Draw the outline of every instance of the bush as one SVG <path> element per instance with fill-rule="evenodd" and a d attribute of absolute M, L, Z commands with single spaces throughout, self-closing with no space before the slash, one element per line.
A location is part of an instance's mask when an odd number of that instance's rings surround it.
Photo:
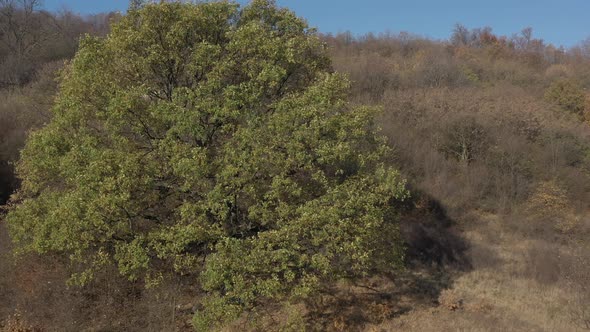
<path fill-rule="evenodd" d="M 553 181 L 549 181 L 540 184 L 528 201 L 527 210 L 530 218 L 535 219 L 534 221 L 540 224 L 547 223 L 552 226 L 557 230 L 561 232 L 567 232 L 573 229 L 579 221 L 570 205 L 568 196 L 566 191 Z"/>
<path fill-rule="evenodd" d="M 392 64 L 383 57 L 377 54 L 374 53 L 370 54 L 366 54 L 356 57 L 347 57 L 343 59 L 341 57 L 334 60 L 334 66 L 336 70 L 348 73 L 353 84 L 353 93 L 359 95 L 369 95 L 374 99 L 378 99 L 382 97 L 383 93 L 389 89 L 397 88 L 401 84 L 399 74 L 395 69 Z"/>
<path fill-rule="evenodd" d="M 404 182 L 397 171 L 386 164 L 389 151 L 373 123 L 374 108 L 350 106 L 345 100 L 349 83 L 340 74 L 332 74 L 324 45 L 306 24 L 289 11 L 276 8 L 272 1 L 256 0 L 242 10 L 236 4 L 225 2 L 191 4 L 173 3 L 151 4 L 132 11 L 120 21 L 106 39 L 85 37 L 75 58 L 64 72 L 51 122 L 29 137 L 17 167 L 23 186 L 13 200 L 6 222 L 20 252 L 65 253 L 75 265 L 85 267 L 73 276 L 72 282 L 83 284 L 91 280 L 95 271 L 113 263 L 131 280 L 144 280 L 148 285 L 167 273 L 200 274 L 204 290 L 209 292 L 194 320 L 197 329 L 216 328 L 269 301 L 300 300 L 312 295 L 325 282 L 343 277 L 352 278 L 379 268 L 391 269 L 399 265 L 403 253 L 393 203 L 406 197 Z M 385 251 L 379 244 L 385 239 L 389 245 Z"/>
<path fill-rule="evenodd" d="M 466 85 L 470 82 L 469 76 L 454 61 L 454 60 L 446 50 L 442 50 L 438 50 L 429 52 L 417 57 L 419 62 L 416 66 L 417 68 L 415 74 L 416 85 L 423 87 L 442 87 L 447 86 L 452 87 Z"/>
<path fill-rule="evenodd" d="M 489 145 L 489 138 L 484 127 L 477 122 L 473 117 L 467 116 L 462 118 L 458 118 L 451 122 L 442 129 L 442 134 L 439 149 L 449 157 L 457 160 L 463 163 L 469 163 L 479 158 L 487 149 Z"/>
<path fill-rule="evenodd" d="M 556 64 L 550 66 L 546 69 L 544 74 L 547 79 L 552 81 L 557 80 L 562 80 L 572 76 L 572 71 L 568 66 L 561 64 Z"/>
<path fill-rule="evenodd" d="M 42 330 L 37 328 L 36 328 L 25 322 L 22 318 L 20 313 L 16 312 L 11 316 L 7 319 L 4 325 L 0 325 L 1 330 L 7 332 L 37 332 Z"/>
<path fill-rule="evenodd" d="M 584 111 L 586 101 L 586 97 L 583 89 L 576 81 L 568 79 L 563 79 L 553 82 L 551 85 L 545 92 L 545 97 L 547 100 L 556 104 L 564 110 L 571 112 L 577 115 L 582 115 Z"/>

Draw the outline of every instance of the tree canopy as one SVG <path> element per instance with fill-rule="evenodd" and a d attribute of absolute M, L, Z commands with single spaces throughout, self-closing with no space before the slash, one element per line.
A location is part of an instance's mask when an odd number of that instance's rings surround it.
<path fill-rule="evenodd" d="M 115 25 L 107 38 L 85 37 L 76 56 L 63 72 L 50 123 L 30 135 L 16 169 L 23 185 L 12 201 L 7 221 L 11 235 L 20 252 L 65 253 L 75 265 L 84 267 L 71 278 L 76 284 L 90 282 L 95 271 L 115 263 L 123 276 L 153 284 L 168 273 L 197 274 L 207 295 L 194 321 L 198 330 L 220 326 L 269 299 L 277 301 L 297 301 L 310 295 L 324 282 L 337 278 L 358 276 L 380 267 L 398 265 L 403 255 L 394 205 L 407 195 L 403 179 L 388 162 L 389 151 L 373 120 L 377 109 L 352 105 L 346 101 L 349 85 L 345 77 L 332 71 L 325 46 L 304 20 L 266 0 L 255 0 L 243 8 L 232 2 L 147 4 L 131 11 Z"/>

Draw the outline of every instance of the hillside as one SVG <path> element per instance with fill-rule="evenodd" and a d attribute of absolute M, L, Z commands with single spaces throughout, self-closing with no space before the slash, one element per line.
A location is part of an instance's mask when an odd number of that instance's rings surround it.
<path fill-rule="evenodd" d="M 437 296 L 438 306 L 429 304 L 371 327 L 376 329 L 421 331 L 440 330 L 582 330 L 588 327 L 587 312 L 589 263 L 588 230 L 588 152 L 589 62 L 582 49 L 560 50 L 533 38 L 524 42 L 528 32 L 512 38 L 493 35 L 489 29 L 466 30 L 459 25 L 447 44 L 405 36 L 369 36 L 353 39 L 346 35 L 328 37 L 336 69 L 348 73 L 355 82 L 354 100 L 373 103 L 384 108 L 381 123 L 396 153 L 396 161 L 416 189 L 444 207 L 467 247 L 467 262 Z"/>
<path fill-rule="evenodd" d="M 286 321 L 307 330 L 350 331 L 581 331 L 590 329 L 590 152 L 590 46 L 588 42 L 567 50 L 536 40 L 528 28 L 510 37 L 496 35 L 488 28 L 470 30 L 458 25 L 448 40 L 436 41 L 408 34 L 318 35 L 326 47 L 333 71 L 347 74 L 352 84 L 347 97 L 353 107 L 367 105 L 380 109 L 375 121 L 391 149 L 386 159 L 407 181 L 410 198 L 394 202 L 405 255 L 402 268 L 371 273 L 326 284 L 307 301 L 291 306 L 264 302 L 260 313 L 254 310 L 233 323 L 225 330 L 273 330 Z M 67 285 L 71 272 L 80 268 L 63 253 L 29 254 L 15 258 L 5 223 L 0 221 L 0 331 L 141 331 L 192 330 L 194 312 L 201 310 L 198 300 L 206 295 L 194 273 L 174 273 L 155 288 L 145 288 L 147 281 L 120 275 L 115 264 L 104 266 L 86 286 Z M 14 174 L 14 165 L 30 131 L 47 126 L 59 87 L 55 79 L 66 61 L 74 56 L 80 34 L 107 35 L 106 21 L 120 21 L 116 13 L 84 19 L 68 12 L 59 16 L 36 8 L 31 12 L 5 7 L 1 11 L 15 15 L 35 15 L 56 20 L 43 21 L 42 40 L 27 55 L 14 53 L 10 47 L 0 48 L 0 199 L 4 202 L 20 185 Z M 394 238 L 374 245 L 393 244 Z M 8 211 L 19 201 L 8 202 Z M 292 316 L 302 321 L 290 322 Z"/>

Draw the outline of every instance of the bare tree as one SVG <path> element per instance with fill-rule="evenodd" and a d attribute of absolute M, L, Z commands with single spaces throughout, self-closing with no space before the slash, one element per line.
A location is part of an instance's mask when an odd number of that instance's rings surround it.
<path fill-rule="evenodd" d="M 49 26 L 53 19 L 48 13 L 40 10 L 41 3 L 40 0 L 0 0 L 0 54 L 3 60 L 0 63 L 0 86 L 13 85 L 20 85 L 27 82 L 31 77 L 34 66 L 34 56 L 40 45 L 44 43 L 50 39 L 52 32 Z"/>
<path fill-rule="evenodd" d="M 469 42 L 469 36 L 470 34 L 469 29 L 462 25 L 457 23 L 454 28 L 453 31 L 451 38 L 451 43 L 455 46 L 464 46 L 468 44 Z"/>

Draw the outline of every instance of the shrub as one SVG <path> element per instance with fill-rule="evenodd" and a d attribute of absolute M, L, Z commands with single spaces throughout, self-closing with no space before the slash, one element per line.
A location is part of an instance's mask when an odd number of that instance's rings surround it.
<path fill-rule="evenodd" d="M 338 278 L 359 276 L 378 267 L 392 268 L 400 264 L 402 253 L 395 211 L 390 204 L 407 196 L 404 184 L 397 171 L 386 164 L 389 151 L 373 124 L 374 108 L 351 106 L 344 100 L 350 85 L 342 75 L 332 74 L 324 46 L 311 28 L 289 11 L 277 8 L 271 1 L 256 0 L 242 10 L 236 4 L 225 2 L 186 4 L 177 2 L 146 5 L 123 18 L 106 39 L 85 37 L 75 58 L 65 71 L 51 122 L 30 136 L 17 167 L 22 184 L 6 219 L 19 252 L 62 253 L 84 268 L 73 276 L 72 282 L 87 283 L 95 271 L 113 262 L 131 280 L 143 279 L 150 284 L 164 273 L 200 274 L 204 290 L 209 292 L 193 321 L 199 330 L 222 326 L 246 311 L 272 300 L 301 300 L 314 293 L 323 283 Z M 390 245 L 385 251 L 378 245 L 384 237 Z"/>
<path fill-rule="evenodd" d="M 0 330 L 7 332 L 37 332 L 41 330 L 32 326 L 25 321 L 23 319 L 20 313 L 16 312 L 8 318 L 4 324 L 4 326 L 0 325 Z"/>
<path fill-rule="evenodd" d="M 553 82 L 545 92 L 545 97 L 547 100 L 556 104 L 563 109 L 578 115 L 582 115 L 585 107 L 586 97 L 582 88 L 576 81 L 568 79 L 563 79 Z"/>
<path fill-rule="evenodd" d="M 378 54 L 373 53 L 371 54 L 364 54 L 358 57 L 348 57 L 335 59 L 334 66 L 336 70 L 347 71 L 353 84 L 353 93 L 360 95 L 366 94 L 375 99 L 380 98 L 386 90 L 398 87 L 400 84 L 400 79 L 399 74 L 391 64 L 383 57 Z"/>
<path fill-rule="evenodd" d="M 417 57 L 418 62 L 415 75 L 417 86 L 436 87 L 440 87 L 447 86 L 452 87 L 469 84 L 469 78 L 460 67 L 455 62 L 449 53 L 445 50 L 435 50 L 437 51 L 425 52 Z"/>
<path fill-rule="evenodd" d="M 489 147 L 489 138 L 484 127 L 477 122 L 473 117 L 467 116 L 452 120 L 442 131 L 442 137 L 439 148 L 443 152 L 449 157 L 464 163 L 469 163 L 477 159 Z"/>
<path fill-rule="evenodd" d="M 552 80 L 562 80 L 572 76 L 572 71 L 568 66 L 561 64 L 557 64 L 549 66 L 546 70 L 544 74 L 547 79 Z"/>
<path fill-rule="evenodd" d="M 572 230 L 579 221 L 572 208 L 569 202 L 568 196 L 566 191 L 553 181 L 547 181 L 539 185 L 528 201 L 527 208 L 530 217 L 536 219 L 535 221 L 540 223 L 545 222 L 550 222 L 555 229 L 562 232 L 566 232 Z"/>

